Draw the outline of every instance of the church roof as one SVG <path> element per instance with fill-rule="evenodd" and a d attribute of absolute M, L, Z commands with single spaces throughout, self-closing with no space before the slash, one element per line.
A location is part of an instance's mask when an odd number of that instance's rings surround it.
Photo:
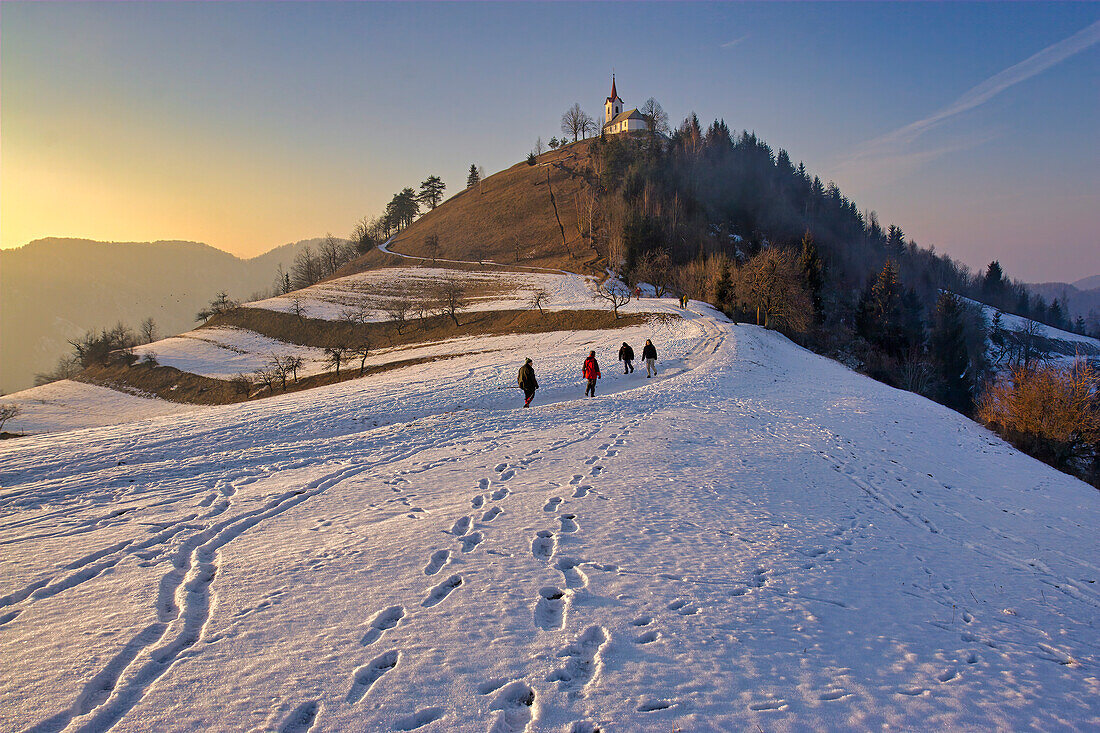
<path fill-rule="evenodd" d="M 614 75 L 613 76 L 613 80 L 611 92 L 610 96 L 607 99 L 607 101 L 613 101 L 618 99 Z"/>
<path fill-rule="evenodd" d="M 634 119 L 646 121 L 646 118 L 636 108 L 634 109 L 628 110 L 621 112 L 605 125 L 610 125 L 622 122 L 628 119 Z"/>

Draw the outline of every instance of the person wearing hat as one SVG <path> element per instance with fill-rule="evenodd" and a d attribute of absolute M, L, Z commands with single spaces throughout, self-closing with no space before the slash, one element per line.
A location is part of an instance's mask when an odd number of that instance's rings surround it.
<path fill-rule="evenodd" d="M 524 408 L 529 407 L 535 393 L 539 387 L 534 372 L 531 358 L 527 358 L 523 366 L 519 369 L 518 378 L 518 385 L 525 395 Z"/>
<path fill-rule="evenodd" d="M 587 385 L 585 395 L 595 397 L 595 388 L 597 379 L 601 376 L 596 356 L 596 352 L 593 349 L 583 363 L 582 375 L 587 381 Z"/>

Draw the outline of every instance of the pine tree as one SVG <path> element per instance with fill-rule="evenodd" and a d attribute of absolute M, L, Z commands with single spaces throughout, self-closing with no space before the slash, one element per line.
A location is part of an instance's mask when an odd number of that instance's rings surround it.
<path fill-rule="evenodd" d="M 888 229 L 886 240 L 886 244 L 888 252 L 895 256 L 903 254 L 906 248 L 905 241 L 905 237 L 903 231 L 895 225 L 891 224 Z"/>
<path fill-rule="evenodd" d="M 814 308 L 814 321 L 820 324 L 823 320 L 823 309 L 822 292 L 824 285 L 824 266 L 819 254 L 811 232 L 807 229 L 802 240 L 802 248 L 799 261 L 800 269 Z"/>
<path fill-rule="evenodd" d="M 995 260 L 988 265 L 982 284 L 982 289 L 984 294 L 990 297 L 996 297 L 1002 293 L 1006 285 L 1002 268 L 999 262 Z"/>
<path fill-rule="evenodd" d="M 918 340 L 912 330 L 912 297 L 907 297 L 903 308 L 903 291 L 896 267 L 892 261 L 887 261 L 882 270 L 871 282 L 861 298 L 857 311 L 856 323 L 858 332 L 868 341 L 890 356 L 900 356 L 913 342 Z"/>
<path fill-rule="evenodd" d="M 435 208 L 442 199 L 443 193 L 446 187 L 443 181 L 437 175 L 431 175 L 421 184 L 419 193 L 417 197 L 418 202 L 425 205 L 429 210 Z"/>
<path fill-rule="evenodd" d="M 938 299 L 929 342 L 929 352 L 941 383 L 940 394 L 942 403 L 960 412 L 968 413 L 973 407 L 969 375 L 969 357 L 966 344 L 964 323 L 961 303 L 953 293 L 942 293 Z"/>
<path fill-rule="evenodd" d="M 472 163 L 470 167 L 467 179 L 467 188 L 470 188 L 476 185 L 480 182 L 480 173 L 477 165 Z"/>

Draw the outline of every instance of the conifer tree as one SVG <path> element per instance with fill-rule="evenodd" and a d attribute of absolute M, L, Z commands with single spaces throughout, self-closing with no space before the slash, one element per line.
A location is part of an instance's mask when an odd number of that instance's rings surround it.
<path fill-rule="evenodd" d="M 814 309 L 814 321 L 820 324 L 823 320 L 823 308 L 822 293 L 824 285 L 824 266 L 820 257 L 811 232 L 807 229 L 802 240 L 802 248 L 799 260 L 800 269 Z"/>
<path fill-rule="evenodd" d="M 940 394 L 942 403 L 960 412 L 968 413 L 973 407 L 969 375 L 969 359 L 965 336 L 965 326 L 960 300 L 952 293 L 942 293 L 938 298 L 929 341 L 929 352 L 940 381 Z"/>
<path fill-rule="evenodd" d="M 442 199 L 443 193 L 446 187 L 443 181 L 437 175 L 431 175 L 420 185 L 420 191 L 417 196 L 417 201 L 426 206 L 429 210 L 435 208 Z"/>
<path fill-rule="evenodd" d="M 469 170 L 467 180 L 467 188 L 471 188 L 480 182 L 480 172 L 476 164 L 472 163 Z"/>

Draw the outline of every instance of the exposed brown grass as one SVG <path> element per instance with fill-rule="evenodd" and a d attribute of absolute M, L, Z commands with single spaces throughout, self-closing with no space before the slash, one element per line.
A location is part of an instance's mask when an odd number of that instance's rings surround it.
<path fill-rule="evenodd" d="M 405 254 L 428 257 L 424 242 L 429 235 L 439 236 L 439 258 L 466 260 L 489 259 L 502 264 L 548 267 L 583 273 L 602 273 L 594 249 L 580 236 L 576 198 L 587 184 L 582 173 L 588 162 L 591 140 L 577 142 L 539 156 L 537 166 L 522 162 L 488 177 L 475 187 L 462 190 L 420 218 L 397 236 L 390 248 Z M 369 254 L 346 265 L 337 276 L 379 267 L 377 258 Z M 547 170 L 565 235 L 564 246 L 547 185 Z"/>
<path fill-rule="evenodd" d="M 339 376 L 333 371 L 302 377 L 295 381 L 288 379 L 285 390 L 280 385 L 271 390 L 256 385 L 248 396 L 237 392 L 230 381 L 211 378 L 186 372 L 167 366 L 152 366 L 143 362 L 130 367 L 120 364 L 93 367 L 85 370 L 77 379 L 125 392 L 141 391 L 175 403 L 206 405 L 230 404 L 304 390 L 373 375 L 396 369 L 455 357 L 451 355 L 443 355 L 399 360 L 365 368 L 362 372 L 353 363 L 342 367 Z"/>
<path fill-rule="evenodd" d="M 293 314 L 255 308 L 241 308 L 211 319 L 205 326 L 228 326 L 248 329 L 284 342 L 320 348 L 348 346 L 366 338 L 373 347 L 412 345 L 466 336 L 521 334 L 535 334 L 555 331 L 596 330 L 618 328 L 643 323 L 654 314 L 626 314 L 616 320 L 611 310 L 549 311 L 540 314 L 537 310 L 508 310 L 468 312 L 459 314 L 460 325 L 456 326 L 448 316 L 434 316 L 423 319 L 410 319 L 400 334 L 393 322 L 354 323 L 297 317 Z"/>

